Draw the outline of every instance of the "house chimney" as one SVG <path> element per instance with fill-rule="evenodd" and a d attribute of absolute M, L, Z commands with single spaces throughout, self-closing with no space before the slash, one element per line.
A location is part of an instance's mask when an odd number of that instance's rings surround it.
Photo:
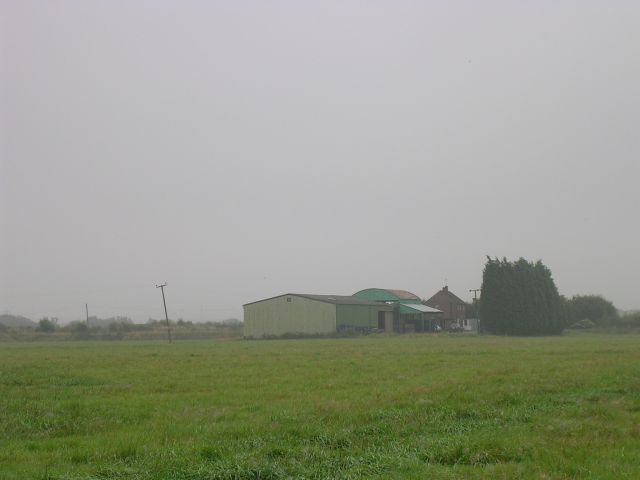
<path fill-rule="evenodd" d="M 443 288 L 443 291 L 448 292 L 448 287 L 446 284 Z"/>

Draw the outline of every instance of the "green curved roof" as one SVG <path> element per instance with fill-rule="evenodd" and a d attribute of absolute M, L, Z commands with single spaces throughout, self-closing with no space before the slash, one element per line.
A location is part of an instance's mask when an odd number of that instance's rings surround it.
<path fill-rule="evenodd" d="M 368 288 L 357 292 L 352 296 L 365 300 L 378 301 L 389 301 L 407 303 L 421 303 L 421 299 L 416 295 L 410 292 L 404 290 L 372 288 Z"/>

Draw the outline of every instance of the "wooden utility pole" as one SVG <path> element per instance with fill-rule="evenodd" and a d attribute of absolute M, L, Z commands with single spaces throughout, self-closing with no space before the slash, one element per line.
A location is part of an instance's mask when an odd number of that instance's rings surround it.
<path fill-rule="evenodd" d="M 166 322 L 167 326 L 168 336 L 169 343 L 172 343 L 171 331 L 167 312 L 166 302 L 164 293 L 164 289 L 167 285 L 166 281 L 164 284 L 160 285 L 156 285 L 156 288 L 161 288 L 164 307 L 165 313 Z"/>
<path fill-rule="evenodd" d="M 480 333 L 480 328 L 481 330 L 480 323 L 477 294 L 482 290 L 480 289 L 470 289 L 469 292 L 473 292 L 474 296 L 473 302 L 476 312 L 475 311 L 477 318 L 477 324 L 476 328 L 478 333 Z"/>
<path fill-rule="evenodd" d="M 85 306 L 86 312 L 86 324 L 88 328 L 89 326 L 89 318 L 88 309 L 88 305 L 86 302 Z"/>

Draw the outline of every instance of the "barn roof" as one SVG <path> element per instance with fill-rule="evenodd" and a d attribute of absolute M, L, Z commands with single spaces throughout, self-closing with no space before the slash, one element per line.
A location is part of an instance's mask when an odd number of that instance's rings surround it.
<path fill-rule="evenodd" d="M 441 310 L 434 308 L 421 304 L 413 304 L 401 303 L 401 314 L 405 309 L 406 313 L 415 313 L 410 310 L 422 313 L 443 313 Z M 407 309 L 410 311 L 406 311 Z"/>
<path fill-rule="evenodd" d="M 361 290 L 355 293 L 354 296 L 359 298 L 372 300 L 385 301 L 404 301 L 420 303 L 421 301 L 420 297 L 406 290 L 373 288 L 366 288 L 368 289 Z"/>
<path fill-rule="evenodd" d="M 264 301 L 287 296 L 300 297 L 332 304 L 341 305 L 367 305 L 381 307 L 387 307 L 389 306 L 381 302 L 360 299 L 352 296 L 334 295 L 299 294 L 293 293 L 284 294 L 256 301 L 245 304 L 245 306 Z"/>
<path fill-rule="evenodd" d="M 416 295 L 410 292 L 405 290 L 389 289 L 384 289 L 387 291 L 398 297 L 399 299 L 406 300 L 420 300 L 420 298 Z"/>
<path fill-rule="evenodd" d="M 381 302 L 372 301 L 368 300 L 364 300 L 351 296 L 329 295 L 300 294 L 291 294 L 306 298 L 331 303 L 343 305 L 366 305 L 385 306 L 385 304 Z"/>

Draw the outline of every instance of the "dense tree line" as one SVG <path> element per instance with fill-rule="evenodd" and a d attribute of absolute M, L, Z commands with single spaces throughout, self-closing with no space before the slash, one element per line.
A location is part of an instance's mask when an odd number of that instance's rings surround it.
<path fill-rule="evenodd" d="M 540 261 L 533 263 L 521 258 L 514 262 L 503 259 L 493 259 L 488 257 L 484 270 L 481 290 L 480 311 L 483 330 L 496 334 L 529 335 L 559 334 L 567 325 L 569 308 L 566 299 L 559 295 L 550 270 Z"/>
<path fill-rule="evenodd" d="M 619 320 L 619 314 L 612 302 L 599 295 L 576 295 L 569 300 L 570 313 L 572 322 L 577 322 L 587 320 L 598 326 L 606 326 L 615 323 Z"/>

